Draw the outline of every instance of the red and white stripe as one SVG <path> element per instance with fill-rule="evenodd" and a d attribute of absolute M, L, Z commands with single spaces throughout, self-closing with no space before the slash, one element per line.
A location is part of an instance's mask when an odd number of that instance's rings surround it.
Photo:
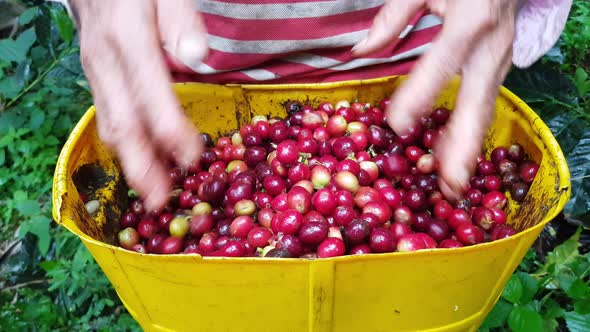
<path fill-rule="evenodd" d="M 177 81 L 198 81 L 216 83 L 252 83 L 321 82 L 354 79 L 364 79 L 381 76 L 406 73 L 414 60 L 427 49 L 442 23 L 438 17 L 422 12 L 413 18 L 398 39 L 379 52 L 363 58 L 353 58 L 350 52 L 351 47 L 365 37 L 375 16 L 383 5 L 384 0 L 334 0 L 330 1 L 304 0 L 199 0 L 196 4 L 207 26 L 210 51 L 204 63 L 182 65 L 172 62 L 171 68 Z"/>

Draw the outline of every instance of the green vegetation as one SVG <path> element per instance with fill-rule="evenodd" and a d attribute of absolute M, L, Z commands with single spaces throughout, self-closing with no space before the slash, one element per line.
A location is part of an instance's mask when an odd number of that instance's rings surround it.
<path fill-rule="evenodd" d="M 501 298 L 487 318 L 480 331 L 494 330 L 499 331 L 564 331 L 564 324 L 571 331 L 587 331 L 590 327 L 590 287 L 587 282 L 590 271 L 590 254 L 582 255 L 579 251 L 579 243 L 580 231 L 577 231 L 572 237 L 557 247 L 541 261 L 535 251 L 531 250 L 522 262 L 505 287 Z"/>
<path fill-rule="evenodd" d="M 137 324 L 127 313 L 107 279 L 86 249 L 77 238 L 54 223 L 51 214 L 51 195 L 52 177 L 58 154 L 69 133 L 83 112 L 91 103 L 91 96 L 80 66 L 78 48 L 73 26 L 66 12 L 59 6 L 50 3 L 31 7 L 20 14 L 13 33 L 0 41 L 0 265 L 0 325 L 4 331 L 75 331 L 104 330 L 115 331 L 138 330 Z"/>
<path fill-rule="evenodd" d="M 14 1 L 0 1 L 0 137 L 0 325 L 4 331 L 68 331 L 73 330 L 120 331 L 139 330 L 138 326 L 125 310 L 103 273 L 77 238 L 54 223 L 51 216 L 51 181 L 58 154 L 65 139 L 83 112 L 91 103 L 91 97 L 78 58 L 79 52 L 75 30 L 65 11 L 58 5 L 41 1 L 28 1 L 26 5 L 13 5 Z M 589 243 L 590 209 L 590 74 L 590 2 L 576 0 L 564 33 L 555 48 L 532 68 L 512 71 L 505 84 L 534 108 L 550 127 L 559 141 L 570 165 L 573 187 L 572 199 L 561 216 L 545 230 L 508 283 L 500 300 L 483 325 L 481 331 L 590 331 Z"/>

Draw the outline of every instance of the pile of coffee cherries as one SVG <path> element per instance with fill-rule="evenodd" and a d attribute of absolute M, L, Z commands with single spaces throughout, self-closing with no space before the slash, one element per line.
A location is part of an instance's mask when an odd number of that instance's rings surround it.
<path fill-rule="evenodd" d="M 406 134 L 398 137 L 386 124 L 384 114 L 388 101 L 384 100 L 377 106 L 359 102 L 340 101 L 335 104 L 325 102 L 314 108 L 292 100 L 286 107 L 287 118 L 254 117 L 237 131 L 214 141 L 206 133 L 201 136 L 207 147 L 200 160 L 186 169 L 171 165 L 169 175 L 175 187 L 167 206 L 160 211 L 146 211 L 140 198 L 133 198 L 120 221 L 119 246 L 141 253 L 162 254 L 198 254 L 206 256 L 247 257 L 321 258 L 347 255 L 411 251 L 436 248 L 456 248 L 505 238 L 516 234 L 515 229 L 506 223 L 507 194 L 517 203 L 524 200 L 540 166 L 528 158 L 520 144 L 494 148 L 490 160 L 479 156 L 477 172 L 462 200 L 450 203 L 438 189 L 437 164 L 431 150 L 449 118 L 449 109 L 437 108 Z"/>

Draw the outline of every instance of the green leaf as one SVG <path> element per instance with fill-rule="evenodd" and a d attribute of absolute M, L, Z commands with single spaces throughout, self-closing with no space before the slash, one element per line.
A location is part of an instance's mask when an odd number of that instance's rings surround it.
<path fill-rule="evenodd" d="M 587 129 L 587 125 L 585 121 L 579 121 L 579 119 L 574 112 L 563 111 L 562 107 L 556 107 L 547 112 L 540 112 L 542 118 L 560 144 L 563 152 L 567 156 L 572 152 L 584 134 Z"/>
<path fill-rule="evenodd" d="M 523 293 L 523 287 L 519 277 L 516 275 L 512 275 L 505 287 L 501 296 L 508 301 L 515 304 L 519 302 Z"/>
<path fill-rule="evenodd" d="M 590 314 L 590 298 L 585 298 L 587 299 L 578 300 L 574 302 L 574 310 L 579 314 L 583 315 Z"/>
<path fill-rule="evenodd" d="M 508 319 L 508 324 L 512 331 L 517 332 L 537 332 L 535 331 L 544 332 L 544 323 L 542 318 L 539 313 L 529 308 L 521 306 L 516 305 L 511 312 Z"/>
<path fill-rule="evenodd" d="M 117 326 L 122 330 L 127 331 L 141 331 L 135 320 L 132 317 L 132 316 L 127 313 L 123 313 L 119 318 L 117 322 Z"/>
<path fill-rule="evenodd" d="M 29 23 L 38 15 L 39 11 L 38 7 L 33 7 L 28 9 L 21 14 L 19 18 L 19 24 L 21 25 L 25 25 Z"/>
<path fill-rule="evenodd" d="M 556 319 L 545 318 L 543 321 L 543 330 L 546 332 L 556 331 L 559 326 L 559 324 Z"/>
<path fill-rule="evenodd" d="M 565 208 L 565 212 L 575 217 L 586 215 L 590 209 L 590 130 L 586 130 L 571 152 L 566 157 L 571 174 L 572 192 L 572 197 Z"/>
<path fill-rule="evenodd" d="M 6 99 L 10 99 L 14 98 L 22 91 L 29 79 L 31 74 L 31 61 L 28 59 L 20 62 L 16 68 L 16 74 L 11 76 L 6 77 L 0 81 L 0 95 L 4 96 Z"/>
<path fill-rule="evenodd" d="M 15 76 L 9 76 L 0 80 L 0 96 L 2 96 L 7 99 L 11 99 L 17 96 L 18 94 L 22 89 L 22 85 L 20 84 Z"/>
<path fill-rule="evenodd" d="M 581 232 L 582 228 L 579 228 L 574 235 L 560 245 L 554 248 L 554 250 L 548 254 L 545 264 L 540 270 L 540 272 L 548 272 L 552 266 L 558 271 L 568 264 L 574 261 L 578 257 L 580 256 L 578 249 L 579 245 L 579 239 Z"/>
<path fill-rule="evenodd" d="M 588 79 L 588 75 L 582 67 L 578 67 L 576 70 L 574 78 L 574 83 L 578 91 L 579 95 L 583 97 L 584 96 L 590 91 L 590 82 Z"/>
<path fill-rule="evenodd" d="M 568 289 L 566 290 L 566 294 L 573 299 L 588 299 L 590 296 L 590 286 L 580 278 L 575 278 L 575 279 Z"/>
<path fill-rule="evenodd" d="M 575 312 L 566 312 L 565 315 L 566 324 L 570 332 L 586 332 L 590 331 L 590 314 L 582 315 Z"/>
<path fill-rule="evenodd" d="M 79 247 L 78 251 L 75 254 L 73 260 L 73 265 L 78 267 L 82 267 L 86 265 L 86 263 L 92 260 L 92 257 L 88 250 L 84 247 Z"/>
<path fill-rule="evenodd" d="M 46 261 L 39 263 L 40 267 L 44 269 L 47 273 L 50 273 L 55 269 L 59 267 L 59 263 L 55 261 L 49 260 L 50 261 Z"/>
<path fill-rule="evenodd" d="M 504 83 L 504 85 L 527 103 L 537 103 L 541 106 L 546 103 L 549 99 L 553 98 L 565 103 L 574 105 L 575 101 L 572 97 L 575 87 L 565 75 L 551 66 L 536 63 L 526 70 L 515 68 L 510 71 Z"/>
<path fill-rule="evenodd" d="M 543 314 L 543 317 L 548 318 L 559 318 L 564 316 L 565 310 L 552 298 L 548 298 L 545 302 L 545 310 Z"/>
<path fill-rule="evenodd" d="M 19 35 L 16 41 L 11 39 L 6 39 L 0 40 L 0 61 L 9 61 L 19 62 L 25 60 L 28 52 L 30 48 L 36 40 L 36 37 L 34 28 L 30 28 Z"/>
<path fill-rule="evenodd" d="M 25 117 L 15 112 L 2 112 L 0 115 L 0 139 L 6 135 L 11 128 L 21 128 L 25 122 Z"/>
<path fill-rule="evenodd" d="M 72 41 L 74 32 L 74 25 L 66 11 L 62 8 L 53 7 L 50 12 L 51 12 L 52 21 L 53 20 L 57 26 L 61 38 L 67 45 Z"/>
<path fill-rule="evenodd" d="M 517 274 L 520 280 L 523 287 L 522 295 L 520 299 L 520 303 L 527 303 L 531 301 L 538 290 L 538 283 L 536 279 L 535 279 L 527 273 L 522 272 L 518 272 Z"/>
<path fill-rule="evenodd" d="M 66 115 L 60 115 L 56 120 L 55 126 L 53 127 L 57 130 L 62 131 L 70 130 L 71 129 L 73 125 L 73 121 L 71 117 L 69 115 L 65 114 Z"/>
<path fill-rule="evenodd" d="M 38 245 L 41 255 L 46 255 L 50 245 L 51 237 L 49 230 L 50 230 L 50 219 L 41 215 L 33 217 L 22 224 L 21 223 L 20 236 L 23 237 L 28 233 L 35 235 L 38 239 Z"/>
<path fill-rule="evenodd" d="M 505 325 L 509 315 L 512 310 L 514 306 L 508 302 L 503 299 L 500 299 L 493 308 L 488 315 L 484 321 L 481 327 L 483 329 L 488 329 L 497 328 Z"/>
<path fill-rule="evenodd" d="M 4 61 L 11 62 L 11 61 L 18 62 L 24 60 L 25 56 L 18 48 L 16 42 L 10 39 L 4 39 L 0 41 L 0 61 Z"/>
<path fill-rule="evenodd" d="M 569 269 L 565 268 L 557 271 L 556 279 L 558 282 L 559 287 L 567 293 L 570 289 L 574 282 L 577 278 Z"/>
<path fill-rule="evenodd" d="M 576 258 L 575 262 L 570 265 L 572 272 L 581 278 L 587 277 L 590 270 L 590 262 L 587 257 L 581 255 Z M 588 247 L 588 241 L 590 240 L 586 235 L 584 238 L 580 237 L 580 250 L 585 247 Z"/>
<path fill-rule="evenodd" d="M 32 321 L 38 322 L 41 326 L 49 324 L 53 324 L 57 316 L 53 311 L 55 310 L 49 298 L 44 296 L 41 300 L 36 303 L 36 305 L 28 305 L 23 308 L 22 316 L 27 320 Z M 40 330 L 43 331 L 43 329 Z"/>
<path fill-rule="evenodd" d="M 37 34 L 39 43 L 44 49 L 45 56 L 55 57 L 55 52 L 54 48 L 57 37 L 57 29 L 54 24 L 52 24 L 51 14 L 48 6 L 40 6 L 41 15 L 34 22 L 35 30 Z"/>
<path fill-rule="evenodd" d="M 13 195 L 14 200 L 17 201 L 26 200 L 28 196 L 27 193 L 21 190 L 16 190 Z"/>
<path fill-rule="evenodd" d="M 518 270 L 523 271 L 533 271 L 538 264 L 536 257 L 537 255 L 535 250 L 531 249 L 528 250 L 525 256 L 519 265 Z"/>
<path fill-rule="evenodd" d="M 37 129 L 42 125 L 45 119 L 45 114 L 42 110 L 36 109 L 31 114 L 30 122 L 29 126 L 32 130 L 36 130 Z"/>
<path fill-rule="evenodd" d="M 27 216 L 32 216 L 40 214 L 41 212 L 40 206 L 38 201 L 34 200 L 25 200 L 21 201 L 17 201 L 16 204 L 16 208 L 22 215 Z"/>
<path fill-rule="evenodd" d="M 47 146 L 57 145 L 61 143 L 60 142 L 55 136 L 47 136 L 45 142 Z"/>

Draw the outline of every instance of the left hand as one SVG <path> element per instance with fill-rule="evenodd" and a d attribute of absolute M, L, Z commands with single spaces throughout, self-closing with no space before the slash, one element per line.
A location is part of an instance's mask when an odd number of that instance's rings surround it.
<path fill-rule="evenodd" d="M 115 153 L 120 161 L 127 183 L 141 195 L 148 210 L 161 208 L 168 202 L 171 185 L 165 162 L 172 157 L 183 168 L 198 160 L 203 148 L 197 129 L 188 121 L 170 84 L 171 78 L 166 64 L 162 44 L 166 45 L 170 52 L 184 61 L 195 62 L 203 59 L 207 52 L 206 30 L 200 15 L 194 12 L 193 0 L 71 0 L 70 5 L 80 29 L 81 62 L 91 87 L 96 107 L 97 130 L 101 141 Z"/>
<path fill-rule="evenodd" d="M 515 22 L 519 0 L 489 0 L 483 1 L 461 0 L 411 0 L 399 1 L 389 0 L 376 17 L 367 37 L 353 48 L 354 55 L 365 55 L 377 50 L 398 37 L 410 19 L 421 9 L 427 9 L 444 20 L 442 31 L 429 49 L 416 64 L 406 81 L 394 94 L 390 106 L 386 111 L 388 123 L 397 134 L 403 134 L 422 117 L 429 114 L 437 96 L 453 76 L 461 73 L 462 79 L 455 106 L 444 135 L 439 138 L 434 150 L 438 159 L 440 175 L 439 186 L 444 195 L 451 199 L 459 199 L 469 185 L 470 177 L 475 170 L 477 157 L 481 154 L 482 142 L 495 113 L 495 101 L 499 88 L 511 66 Z"/>

